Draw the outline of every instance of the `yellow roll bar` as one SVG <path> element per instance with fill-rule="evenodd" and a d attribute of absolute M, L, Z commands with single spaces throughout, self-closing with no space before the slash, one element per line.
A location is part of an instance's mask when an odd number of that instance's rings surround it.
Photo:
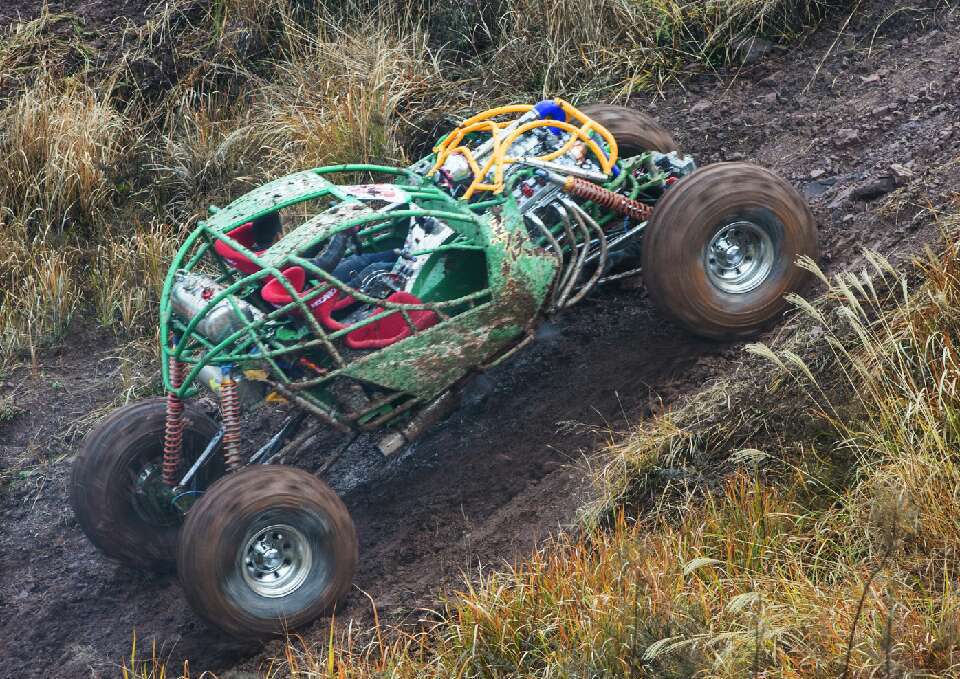
<path fill-rule="evenodd" d="M 477 191 L 502 192 L 504 187 L 504 169 L 519 160 L 506 155 L 512 145 L 522 134 L 539 127 L 555 127 L 571 134 L 562 148 L 536 159 L 544 161 L 551 161 L 564 155 L 579 141 L 583 142 L 595 157 L 605 174 L 610 174 L 618 156 L 618 147 L 612 134 L 604 127 L 563 99 L 558 98 L 553 101 L 562 108 L 568 119 L 578 122 L 579 126 L 563 121 L 542 119 L 528 122 L 507 133 L 505 129 L 514 121 L 499 124 L 494 118 L 505 115 L 530 113 L 535 107 L 529 104 L 518 104 L 499 107 L 479 113 L 464 121 L 435 147 L 436 161 L 427 176 L 433 176 L 452 155 L 460 154 L 465 158 L 474 178 L 464 195 L 467 200 Z M 493 149 L 488 161 L 481 168 L 470 148 L 462 144 L 464 137 L 475 132 L 490 132 Z M 606 142 L 609 149 L 609 157 L 590 135 L 595 132 Z M 492 169 L 494 175 L 492 183 L 486 183 L 485 179 Z"/>

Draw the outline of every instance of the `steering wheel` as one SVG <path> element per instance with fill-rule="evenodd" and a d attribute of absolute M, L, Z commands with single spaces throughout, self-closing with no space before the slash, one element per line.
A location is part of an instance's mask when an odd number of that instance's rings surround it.
<path fill-rule="evenodd" d="M 569 133 L 570 137 L 561 148 L 535 159 L 548 162 L 567 154 L 578 141 L 584 144 L 606 174 L 611 173 L 618 157 L 618 148 L 613 135 L 604 127 L 563 99 L 541 101 L 537 105 L 519 104 L 500 107 L 481 112 L 466 120 L 440 141 L 434 149 L 436 160 L 427 176 L 435 175 L 451 156 L 459 154 L 465 158 L 474 179 L 462 197 L 468 200 L 476 191 L 489 191 L 495 194 L 503 192 L 505 168 L 519 159 L 506 156 L 512 145 L 521 135 L 540 127 L 549 127 L 555 134 Z M 472 150 L 462 143 L 466 136 L 477 132 L 489 133 L 493 151 L 481 167 Z M 496 122 L 497 117 L 517 114 L 521 116 L 507 122 Z M 609 152 L 605 153 L 594 138 L 595 133 L 605 142 Z M 485 181 L 491 170 L 494 174 L 492 184 Z"/>

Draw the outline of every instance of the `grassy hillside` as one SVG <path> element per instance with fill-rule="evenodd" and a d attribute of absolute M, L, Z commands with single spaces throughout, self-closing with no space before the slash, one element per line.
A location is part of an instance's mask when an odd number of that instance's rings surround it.
<path fill-rule="evenodd" d="M 879 255 L 868 253 L 863 271 L 826 278 L 811 261 L 804 264 L 823 278 L 828 293 L 816 304 L 797 297 L 793 326 L 773 345 L 752 344 L 740 373 L 689 397 L 678 409 L 616 438 L 596 475 L 600 502 L 585 509 L 580 537 L 561 536 L 510 570 L 474 574 L 461 593 L 413 627 L 352 630 L 315 646 L 295 637 L 264 672 L 265 677 L 724 677 L 946 677 L 960 674 L 960 576 L 956 556 L 960 548 L 960 467 L 956 458 L 960 436 L 960 357 L 956 345 L 960 324 L 960 252 L 957 216 L 939 216 L 950 245 L 939 256 L 930 251 L 907 271 L 898 271 Z M 159 663 L 152 659 L 131 662 L 127 677 L 159 678 Z"/>
<path fill-rule="evenodd" d="M 38 18 L 3 28 L 0 46 L 0 357 L 58 343 L 71 328 L 93 321 L 127 338 L 152 333 L 154 304 L 166 259 L 209 202 L 225 202 L 261 181 L 302 168 L 348 160 L 403 164 L 428 151 L 434 139 L 464 113 L 510 100 L 526 100 L 559 94 L 581 101 L 622 99 L 631 93 L 656 88 L 692 64 L 710 65 L 750 57 L 753 35 L 786 41 L 812 25 L 832 3 L 825 0 L 727 0 L 705 3 L 674 0 L 499 1 L 478 3 L 417 0 L 322 2 L 274 0 L 200 2 L 179 0 L 153 6 L 144 17 L 117 17 L 110 23 L 44 9 Z"/>

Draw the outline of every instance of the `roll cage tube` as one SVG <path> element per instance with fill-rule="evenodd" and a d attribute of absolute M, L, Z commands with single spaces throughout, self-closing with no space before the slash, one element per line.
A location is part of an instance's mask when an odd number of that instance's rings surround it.
<path fill-rule="evenodd" d="M 352 229 L 375 244 L 377 238 L 389 240 L 400 219 L 434 217 L 446 223 L 458 236 L 436 249 L 437 254 L 451 250 L 487 250 L 492 244 L 485 242 L 490 209 L 502 204 L 521 226 L 508 191 L 505 195 L 504 167 L 519 160 L 506 156 L 514 141 L 530 130 L 546 127 L 558 134 L 570 134 L 562 148 L 540 158 L 549 161 L 569 151 L 579 141 L 590 150 L 605 173 L 614 175 L 611 187 L 624 181 L 626 173 L 618 173 L 618 151 L 614 137 L 605 129 L 562 99 L 536 104 L 503 107 L 475 115 L 438 143 L 431 172 L 369 164 L 346 164 L 316 168 L 273 181 L 236 200 L 224 209 L 211 208 L 211 217 L 198 225 L 174 257 L 161 294 L 160 335 L 163 355 L 162 378 L 166 389 L 183 398 L 197 393 L 194 383 L 205 365 L 218 365 L 225 368 L 245 363 L 264 366 L 284 392 L 319 385 L 347 369 L 353 359 L 345 359 L 333 342 L 341 336 L 394 314 L 402 317 L 414 336 L 419 332 L 409 312 L 430 310 L 444 320 L 497 297 L 492 279 L 482 283 L 483 288 L 455 298 L 419 304 L 397 304 L 363 294 L 300 255 L 336 234 Z M 235 228 L 285 207 L 331 196 L 337 203 L 293 230 L 290 247 L 272 247 L 258 254 L 228 235 Z M 486 130 L 495 152 L 482 168 L 474 161 L 476 173 L 470 191 L 489 191 L 496 194 L 487 200 L 468 202 L 469 194 L 458 200 L 437 186 L 431 178 L 447 157 L 468 148 L 460 143 L 473 130 Z M 410 200 L 411 209 L 383 211 L 368 208 L 363 201 L 325 179 L 326 175 L 351 172 L 389 175 Z M 177 271 L 210 270 L 201 263 L 211 253 L 214 267 L 220 271 L 216 288 L 201 311 L 185 322 L 173 315 L 169 297 Z M 332 287 L 364 304 L 379 306 L 382 311 L 338 331 L 326 331 L 309 310 L 309 304 Z M 199 321 L 224 301 L 240 320 L 240 327 L 222 338 L 210 340 L 197 331 Z M 271 277 L 290 296 L 290 302 L 247 319 L 238 308 L 246 298 L 263 307 L 255 293 Z M 310 380 L 296 379 L 288 373 L 289 361 L 305 351 L 322 351 L 332 372 Z M 213 250 L 217 241 L 227 244 L 258 269 L 248 275 L 229 267 Z M 318 285 L 305 292 L 295 289 L 282 270 L 300 265 Z M 281 326 L 288 327 L 291 316 L 301 317 L 301 335 L 291 340 L 289 332 L 280 339 L 273 333 Z M 169 365 L 172 358 L 187 365 L 187 374 L 178 386 L 171 383 Z M 357 207 L 355 215 L 346 210 L 300 234 L 301 229 L 315 219 L 349 204 Z M 513 123 L 494 121 L 495 116 L 521 114 Z M 493 170 L 494 184 L 482 181 Z M 540 119 L 523 120 L 533 111 Z"/>
<path fill-rule="evenodd" d="M 534 129 L 542 127 L 569 132 L 571 136 L 562 147 L 537 159 L 541 161 L 552 161 L 568 153 L 577 141 L 583 142 L 595 157 L 606 176 L 612 173 L 619 154 L 615 138 L 607 129 L 564 100 L 559 98 L 549 102 L 542 102 L 536 105 L 522 104 L 499 107 L 479 113 L 463 122 L 434 148 L 436 159 L 427 176 L 433 176 L 452 155 L 461 154 L 466 160 L 474 177 L 463 198 L 468 200 L 478 191 L 487 191 L 497 194 L 504 190 L 504 169 L 519 159 L 506 156 L 514 142 L 522 135 Z M 490 133 L 493 150 L 490 157 L 481 168 L 472 150 L 462 143 L 470 133 Z M 493 120 L 499 116 L 522 113 L 520 118 L 504 123 Z M 605 153 L 593 138 L 594 133 L 600 136 L 609 149 L 609 154 Z M 531 112 L 537 113 L 539 119 L 521 122 Z M 486 183 L 485 179 L 492 169 L 494 176 L 493 183 Z M 580 123 L 579 127 L 566 121 L 572 119 Z M 557 118 L 562 112 L 564 119 Z M 543 106 L 550 103 L 555 106 Z"/>
<path fill-rule="evenodd" d="M 226 366 L 255 360 L 265 362 L 281 383 L 289 385 L 292 381 L 278 361 L 283 357 L 314 348 L 322 348 L 338 368 L 347 364 L 332 342 L 346 331 L 328 332 L 315 320 L 307 305 L 329 287 L 335 287 L 360 302 L 381 307 L 383 311 L 350 326 L 350 330 L 358 329 L 398 312 L 411 327 L 412 334 L 419 333 L 408 312 L 431 310 L 448 319 L 446 310 L 474 305 L 491 294 L 487 288 L 454 299 L 418 304 L 397 304 L 371 297 L 333 277 L 330 273 L 292 252 L 272 257 L 269 250 L 259 255 L 230 237 L 227 232 L 246 221 L 279 208 L 330 195 L 344 198 L 344 202 L 358 202 L 329 182 L 314 183 L 300 173 L 271 183 L 222 210 L 217 210 L 191 233 L 171 263 L 161 296 L 160 331 L 163 355 L 162 376 L 165 388 L 181 397 L 188 397 L 198 392 L 194 383 L 204 365 Z M 481 231 L 480 217 L 467 204 L 452 198 L 422 176 L 404 169 L 359 164 L 318 168 L 305 173 L 317 176 L 339 172 L 368 172 L 387 173 L 418 184 L 398 186 L 419 202 L 430 204 L 437 209 L 419 208 L 381 212 L 371 210 L 339 222 L 300 244 L 297 250 L 305 250 L 337 233 L 358 227 L 361 236 L 384 228 L 384 223 L 412 217 L 433 217 L 445 222 L 459 233 L 455 242 L 440 251 L 455 249 L 474 250 L 483 248 L 475 240 Z M 256 272 L 245 275 L 229 268 L 214 255 L 222 275 L 217 279 L 224 287 L 209 298 L 204 309 L 185 323 L 173 316 L 170 295 L 177 272 L 194 270 L 211 250 L 216 240 L 224 242 L 259 268 Z M 248 319 L 237 310 L 236 299 L 248 296 L 270 277 L 274 278 L 291 297 L 291 302 L 253 319 Z M 197 331 L 198 323 L 213 309 L 224 301 L 233 306 L 242 326 L 218 342 L 210 342 Z M 297 312 L 309 326 L 313 339 L 277 346 L 265 338 L 267 328 Z M 302 266 L 312 278 L 323 283 L 305 294 L 299 295 L 281 271 L 291 266 Z M 187 365 L 188 371 L 180 385 L 172 385 L 168 363 L 171 357 Z M 306 189 L 282 194 L 280 190 L 292 182 Z"/>

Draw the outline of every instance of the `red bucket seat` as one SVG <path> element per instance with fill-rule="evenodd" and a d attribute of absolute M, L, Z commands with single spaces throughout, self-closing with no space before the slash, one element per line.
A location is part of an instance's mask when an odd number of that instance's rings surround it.
<path fill-rule="evenodd" d="M 246 274 L 256 273 L 260 268 L 247 257 L 236 250 L 223 241 L 217 240 L 214 244 L 215 251 L 231 266 Z M 255 245 L 254 222 L 250 221 L 234 229 L 225 234 L 248 249 L 253 250 Z M 257 256 L 261 255 L 265 250 L 254 251 Z"/>
<path fill-rule="evenodd" d="M 373 349 L 386 347 L 409 336 L 413 332 L 401 312 L 397 311 L 347 334 L 344 340 L 347 346 L 354 349 Z M 326 328 L 334 331 L 345 329 L 348 325 L 332 317 L 335 312 L 346 308 L 355 303 L 354 297 L 330 286 L 326 291 L 314 297 L 306 303 L 317 320 Z M 278 280 L 271 280 L 263 287 L 261 294 L 264 300 L 276 306 L 283 306 L 292 302 L 292 297 Z M 301 298 L 316 288 L 304 289 L 306 282 L 306 274 L 302 266 L 287 268 L 281 272 Z M 423 330 L 436 324 L 440 317 L 432 310 L 411 310 L 406 313 L 417 330 Z M 386 300 L 391 303 L 405 305 L 422 305 L 421 299 L 407 292 L 399 291 L 391 294 Z M 384 307 L 377 307 L 371 315 L 376 315 L 385 311 Z"/>

